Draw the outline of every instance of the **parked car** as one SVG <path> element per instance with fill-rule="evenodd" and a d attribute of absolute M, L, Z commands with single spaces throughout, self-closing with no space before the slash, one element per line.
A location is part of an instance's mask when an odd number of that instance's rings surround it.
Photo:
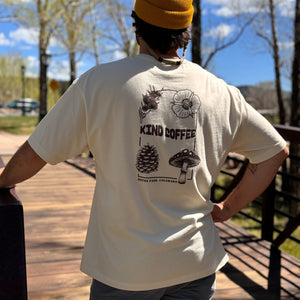
<path fill-rule="evenodd" d="M 6 103 L 6 107 L 10 108 L 23 110 L 25 112 L 30 112 L 38 109 L 39 107 L 39 103 L 37 100 L 30 98 L 22 98 L 15 100 L 7 104 Z"/>

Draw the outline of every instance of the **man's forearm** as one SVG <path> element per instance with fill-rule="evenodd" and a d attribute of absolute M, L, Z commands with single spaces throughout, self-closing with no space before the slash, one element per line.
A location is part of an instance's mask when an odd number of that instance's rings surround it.
<path fill-rule="evenodd" d="M 238 212 L 245 207 L 262 193 L 268 186 L 276 174 L 279 168 L 285 159 L 288 155 L 288 150 L 286 147 L 285 149 L 270 159 L 258 164 L 249 164 L 242 179 L 235 189 L 234 189 L 224 201 L 220 203 L 215 205 L 212 214 L 213 218 L 215 222 L 221 222 L 227 220 Z"/>
<path fill-rule="evenodd" d="M 31 147 L 28 142 L 25 142 L 19 149 L 11 159 L 7 165 L 1 173 L 0 178 L 0 188 L 8 188 L 12 187 L 16 184 L 21 182 L 31 177 L 37 173 L 46 163 L 43 159 L 39 157 Z"/>

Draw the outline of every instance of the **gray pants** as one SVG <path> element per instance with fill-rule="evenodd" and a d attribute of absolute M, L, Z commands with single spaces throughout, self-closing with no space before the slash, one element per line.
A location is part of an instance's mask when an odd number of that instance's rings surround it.
<path fill-rule="evenodd" d="M 91 286 L 90 300 L 100 300 L 104 299 L 119 300 L 170 300 L 174 299 L 195 300 L 197 299 L 202 300 L 210 300 L 215 290 L 215 274 L 212 275 L 193 281 L 185 283 L 163 288 L 153 290 L 141 291 L 131 291 L 121 290 L 111 287 L 100 282 L 94 279 Z"/>

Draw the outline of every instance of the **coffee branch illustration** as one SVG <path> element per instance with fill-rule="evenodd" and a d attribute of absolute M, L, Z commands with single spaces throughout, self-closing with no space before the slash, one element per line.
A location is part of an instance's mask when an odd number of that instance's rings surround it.
<path fill-rule="evenodd" d="M 146 117 L 146 115 L 152 111 L 152 110 L 156 110 L 158 107 L 159 101 L 160 103 L 159 98 L 162 94 L 163 89 L 159 90 L 155 90 L 155 88 L 154 86 L 150 86 L 150 90 L 148 90 L 146 94 L 143 94 L 143 100 L 139 109 L 140 118 L 141 120 Z"/>

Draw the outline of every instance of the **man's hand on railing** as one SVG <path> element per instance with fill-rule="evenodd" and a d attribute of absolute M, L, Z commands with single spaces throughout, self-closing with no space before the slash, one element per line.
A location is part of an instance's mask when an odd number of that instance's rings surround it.
<path fill-rule="evenodd" d="M 215 203 L 213 209 L 212 213 L 211 214 L 214 222 L 223 222 L 229 219 L 231 216 L 230 210 L 222 203 Z"/>
<path fill-rule="evenodd" d="M 215 222 L 223 222 L 227 220 L 244 208 L 257 197 L 266 189 L 273 179 L 284 160 L 289 154 L 288 148 L 287 147 L 271 158 L 267 160 L 257 164 L 253 164 L 249 163 L 245 172 L 240 182 L 226 198 L 225 200 L 220 203 L 214 205 L 212 213 L 212 217 Z"/>
<path fill-rule="evenodd" d="M 13 188 L 16 186 L 13 184 L 14 185 L 4 186 L 4 184 L 5 183 L 1 182 L 2 180 L 2 176 L 1 176 L 5 168 L 3 167 L 0 168 L 0 189 L 8 189 Z"/>

